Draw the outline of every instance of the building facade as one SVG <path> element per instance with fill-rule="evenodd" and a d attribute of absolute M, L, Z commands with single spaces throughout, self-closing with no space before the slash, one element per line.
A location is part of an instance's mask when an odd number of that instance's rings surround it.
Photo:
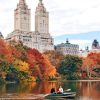
<path fill-rule="evenodd" d="M 43 3 L 42 0 L 39 0 L 38 6 L 36 7 L 35 16 L 35 32 L 31 31 L 31 16 L 30 9 L 29 9 L 27 4 L 26 4 L 25 0 L 19 0 L 19 4 L 18 2 L 17 7 L 14 11 L 14 31 L 7 36 L 6 40 L 9 41 L 13 40 L 18 41 L 22 41 L 23 43 L 23 45 L 25 45 L 31 48 L 34 48 L 40 51 L 40 52 L 44 52 L 48 50 L 54 50 L 54 40 L 51 36 L 49 32 L 49 14 L 46 10 L 46 8 L 45 8 Z"/>
<path fill-rule="evenodd" d="M 79 51 L 79 45 L 75 44 L 68 43 L 70 42 L 67 40 L 66 43 L 62 43 L 57 45 L 56 48 L 56 50 L 62 53 L 62 54 L 66 55 L 70 54 L 68 55 L 77 55 L 78 57 Z"/>
<path fill-rule="evenodd" d="M 88 45 L 85 49 L 86 50 L 82 50 L 82 48 L 79 52 L 79 57 L 87 57 L 90 52 Z"/>

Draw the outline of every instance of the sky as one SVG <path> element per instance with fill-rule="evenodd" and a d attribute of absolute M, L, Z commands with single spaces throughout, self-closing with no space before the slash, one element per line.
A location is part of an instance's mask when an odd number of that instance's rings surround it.
<path fill-rule="evenodd" d="M 84 49 L 87 46 L 91 47 L 93 40 L 96 39 L 100 42 L 100 0 L 43 0 L 44 5 L 49 13 L 49 23 L 50 21 L 49 30 L 51 35 L 53 36 L 54 40 L 54 44 L 57 45 L 55 44 L 65 43 L 67 38 L 68 38 L 70 43 L 79 45 L 80 49 Z M 1 31 L 3 35 L 6 39 L 7 34 L 11 33 L 14 29 L 14 9 L 16 9 L 17 3 L 20 1 L 18 0 L 0 0 L 0 33 Z M 26 0 L 26 2 L 28 6 L 31 10 L 31 30 L 34 31 L 35 29 L 34 25 L 35 11 L 37 5 L 39 1 L 40 0 Z"/>

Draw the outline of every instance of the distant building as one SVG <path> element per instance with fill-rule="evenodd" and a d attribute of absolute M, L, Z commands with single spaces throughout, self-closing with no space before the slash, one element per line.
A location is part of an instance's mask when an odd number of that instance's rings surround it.
<path fill-rule="evenodd" d="M 17 7 L 14 11 L 14 31 L 7 36 L 6 40 L 9 41 L 13 40 L 18 41 L 22 41 L 23 44 L 31 48 L 34 48 L 40 51 L 41 52 L 45 52 L 47 50 L 54 50 L 54 41 L 49 32 L 49 12 L 46 11 L 46 8 L 45 8 L 43 3 L 42 0 L 39 0 L 39 2 L 36 8 L 35 15 L 35 31 L 31 31 L 31 12 L 26 3 L 25 0 L 19 0 L 19 4 L 18 2 Z"/>
<path fill-rule="evenodd" d="M 66 42 L 67 43 L 62 43 L 57 45 L 56 48 L 56 50 L 64 54 L 65 55 L 69 54 L 70 55 L 78 55 L 79 53 L 79 45 L 75 44 L 73 44 L 69 43 L 68 38 Z"/>
<path fill-rule="evenodd" d="M 3 39 L 4 38 L 1 32 L 0 33 L 0 38 Z"/>
<path fill-rule="evenodd" d="M 82 50 L 82 48 L 79 52 L 79 56 L 82 57 L 88 57 L 86 56 L 90 53 L 88 45 L 85 49 L 86 50 Z"/>
<path fill-rule="evenodd" d="M 80 50 L 79 55 L 81 57 L 87 57 L 89 55 L 87 54 L 94 53 L 100 53 L 100 47 L 99 42 L 95 39 L 92 44 L 91 49 L 90 51 L 88 47 L 85 48 L 85 50 Z"/>
<path fill-rule="evenodd" d="M 98 52 L 96 53 L 100 52 L 100 47 L 99 42 L 95 39 L 92 44 L 92 47 L 91 52 L 96 52 L 94 53 Z"/>

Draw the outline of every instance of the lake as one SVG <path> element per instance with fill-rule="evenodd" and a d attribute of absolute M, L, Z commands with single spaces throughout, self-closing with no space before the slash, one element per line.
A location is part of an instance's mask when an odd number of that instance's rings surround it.
<path fill-rule="evenodd" d="M 36 82 L 30 83 L 25 83 L 25 82 L 18 84 L 11 83 L 7 84 L 0 85 L 0 100 L 2 99 L 3 100 L 6 98 L 12 98 L 13 100 L 22 98 L 23 99 L 24 99 L 28 98 L 26 99 L 37 100 L 35 99 L 40 100 L 45 100 L 43 99 L 48 100 L 46 99 L 50 100 L 50 98 L 44 98 L 44 95 L 50 92 L 51 88 L 54 87 L 55 87 L 56 91 L 57 91 L 60 85 L 62 86 L 64 90 L 71 89 L 71 91 L 76 92 L 77 94 L 75 100 L 100 100 L 100 81 L 73 81 L 57 82 L 50 82 L 44 81 L 46 82 L 34 83 Z M 55 100 L 57 100 L 56 98 Z"/>

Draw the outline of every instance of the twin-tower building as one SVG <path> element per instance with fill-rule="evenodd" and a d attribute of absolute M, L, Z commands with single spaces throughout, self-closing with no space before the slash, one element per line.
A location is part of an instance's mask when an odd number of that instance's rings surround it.
<path fill-rule="evenodd" d="M 40 52 L 44 52 L 48 50 L 54 50 L 54 41 L 49 32 L 49 14 L 46 10 L 46 8 L 45 8 L 43 3 L 42 0 L 39 0 L 38 6 L 36 7 L 35 16 L 35 31 L 31 31 L 31 14 L 30 9 L 29 9 L 27 4 L 26 4 L 25 0 L 19 0 L 19 4 L 18 2 L 17 7 L 14 11 L 14 31 L 7 36 L 6 40 L 9 41 L 13 40 L 18 41 L 22 41 L 23 43 L 23 45 L 25 45 L 31 48 L 34 48 L 40 51 Z"/>

